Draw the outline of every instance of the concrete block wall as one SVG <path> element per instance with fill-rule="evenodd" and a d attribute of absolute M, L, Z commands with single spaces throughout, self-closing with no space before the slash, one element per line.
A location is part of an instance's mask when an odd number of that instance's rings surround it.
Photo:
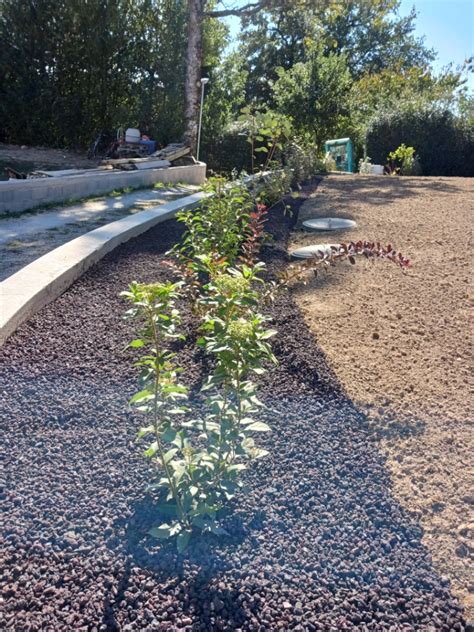
<path fill-rule="evenodd" d="M 181 182 L 189 184 L 199 185 L 204 183 L 206 175 L 206 164 L 201 162 L 195 165 L 135 171 L 106 171 L 89 175 L 80 175 L 0 182 L 0 215 L 9 212 L 20 212 L 46 204 L 66 202 L 65 201 L 109 193 L 114 190 L 130 187 L 135 188 L 151 186 L 159 182 L 169 184 Z"/>

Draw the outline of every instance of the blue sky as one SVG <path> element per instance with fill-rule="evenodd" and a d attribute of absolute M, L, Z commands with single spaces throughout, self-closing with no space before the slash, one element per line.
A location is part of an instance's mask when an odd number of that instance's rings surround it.
<path fill-rule="evenodd" d="M 402 0 L 400 10 L 401 15 L 407 15 L 414 5 L 418 15 L 416 22 L 416 35 L 420 37 L 424 36 L 426 44 L 437 51 L 438 57 L 434 65 L 437 71 L 450 63 L 461 64 L 467 58 L 474 54 L 474 0 Z M 470 82 L 470 88 L 474 90 L 474 79 L 471 73 Z"/>
<path fill-rule="evenodd" d="M 438 57 L 434 64 L 436 71 L 440 70 L 451 62 L 460 65 L 467 58 L 474 54 L 474 0 L 401 0 L 400 15 L 407 15 L 414 6 L 417 13 L 416 26 L 416 36 L 425 38 L 427 46 L 436 50 Z M 229 21 L 233 38 L 237 35 L 239 30 L 239 22 L 236 18 Z M 471 73 L 469 80 L 469 88 L 474 91 L 474 77 Z"/>

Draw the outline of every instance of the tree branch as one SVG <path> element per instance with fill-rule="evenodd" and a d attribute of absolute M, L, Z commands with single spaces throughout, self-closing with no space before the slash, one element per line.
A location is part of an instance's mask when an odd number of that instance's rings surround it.
<path fill-rule="evenodd" d="M 249 16 L 254 14 L 265 8 L 269 7 L 272 3 L 271 0 L 259 0 L 258 2 L 250 3 L 240 8 L 226 9 L 219 10 L 215 10 L 204 12 L 204 17 L 219 18 L 233 16 Z"/>

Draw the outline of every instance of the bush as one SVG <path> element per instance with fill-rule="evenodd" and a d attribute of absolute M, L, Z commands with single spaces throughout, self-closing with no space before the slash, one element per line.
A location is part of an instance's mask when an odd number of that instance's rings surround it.
<path fill-rule="evenodd" d="M 251 170 L 251 152 L 246 133 L 235 124 L 225 131 L 219 136 L 210 140 L 207 144 L 203 146 L 202 159 L 206 162 L 209 169 L 216 173 L 230 175 L 233 171 L 240 172 L 244 171 L 250 174 Z"/>
<path fill-rule="evenodd" d="M 388 155 L 393 149 L 403 144 L 415 147 L 422 166 L 423 174 L 427 176 L 474 176 L 474 134 L 472 128 L 456 117 L 450 111 L 425 108 L 418 111 L 408 111 L 398 110 L 379 115 L 372 121 L 367 133 L 367 150 L 374 163 L 384 164 Z"/>
<path fill-rule="evenodd" d="M 326 167 L 325 162 L 320 158 L 317 145 L 305 139 L 298 139 L 295 141 L 291 141 L 288 147 L 285 151 L 285 164 L 292 172 L 295 183 L 300 183 L 310 178 L 318 173 L 326 171 Z"/>

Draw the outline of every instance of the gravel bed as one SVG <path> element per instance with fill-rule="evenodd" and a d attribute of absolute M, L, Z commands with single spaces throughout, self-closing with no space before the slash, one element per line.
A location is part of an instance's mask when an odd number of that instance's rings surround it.
<path fill-rule="evenodd" d="M 272 411 L 265 414 L 274 431 L 265 439 L 272 453 L 247 475 L 248 491 L 224 520 L 231 536 L 219 540 L 211 536 L 197 538 L 184 556 L 177 555 L 174 544 L 160 544 L 144 534 L 161 520 L 143 491 L 148 477 L 135 434 L 140 419 L 125 408 L 127 400 L 136 388 L 136 376 L 124 346 L 131 336 L 130 325 L 120 319 L 125 307 L 118 294 L 130 280 L 151 281 L 165 278 L 168 273 L 161 263 L 165 251 L 179 238 L 180 228 L 172 220 L 121 246 L 88 272 L 63 295 L 20 328 L 0 351 L 4 472 L 1 483 L 3 512 L 1 565 L 3 569 L 1 630 L 144 630 L 171 631 L 247 630 L 259 632 L 278 630 L 466 630 L 459 605 L 449 592 L 449 582 L 436 574 L 421 540 L 421 529 L 391 496 L 389 476 L 364 417 L 344 394 L 290 295 L 282 295 L 271 309 L 279 334 L 274 345 L 280 365 L 262 380 L 262 395 Z M 189 337 L 178 349 L 178 360 L 185 369 L 184 380 L 197 391 L 206 371 L 206 359 L 195 349 L 192 317 L 185 317 Z M 263 252 L 272 274 L 287 263 L 286 243 L 293 220 L 276 211 L 269 222 L 274 241 Z M 302 200 L 292 201 L 296 212 Z"/>

